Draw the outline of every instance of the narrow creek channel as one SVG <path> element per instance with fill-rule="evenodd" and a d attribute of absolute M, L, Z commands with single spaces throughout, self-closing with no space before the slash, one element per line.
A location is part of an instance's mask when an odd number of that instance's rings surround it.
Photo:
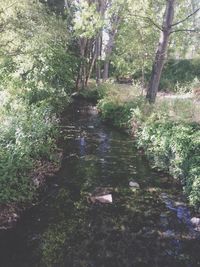
<path fill-rule="evenodd" d="M 137 150 L 132 139 L 127 135 L 102 124 L 93 105 L 83 103 L 78 105 L 74 104 L 71 110 L 64 119 L 61 128 L 64 151 L 64 156 L 61 171 L 48 183 L 48 188 L 41 197 L 40 203 L 25 213 L 16 227 L 10 231 L 0 233 L 0 267 L 140 267 L 144 266 L 161 267 L 187 267 L 200 266 L 200 245 L 199 232 L 191 224 L 192 213 L 185 203 L 180 187 L 169 177 L 150 168 L 147 161 L 141 152 Z M 89 197 L 98 193 L 103 194 L 108 193 L 112 195 L 113 203 L 93 203 Z M 131 181 L 139 184 L 140 188 L 135 190 L 128 185 Z"/>

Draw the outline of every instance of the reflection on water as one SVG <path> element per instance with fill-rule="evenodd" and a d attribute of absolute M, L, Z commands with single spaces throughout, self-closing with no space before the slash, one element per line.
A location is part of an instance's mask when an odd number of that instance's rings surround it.
<path fill-rule="evenodd" d="M 16 229 L 1 236 L 0 247 L 0 261 L 3 267 L 116 267 L 135 267 L 139 266 L 168 267 L 178 266 L 183 267 L 200 266 L 200 242 L 198 236 L 190 224 L 191 214 L 184 202 L 180 189 L 170 178 L 152 171 L 149 167 L 145 159 L 136 149 L 131 139 L 127 136 L 102 125 L 99 120 L 94 107 L 83 106 L 77 113 L 76 105 L 63 122 L 63 145 L 65 152 L 62 168 L 54 181 L 50 182 L 47 192 L 39 205 L 28 212 L 19 224 Z M 97 191 L 102 192 L 111 192 L 113 197 L 113 204 L 89 203 L 88 196 L 95 195 Z M 139 183 L 141 189 L 132 191 L 129 185 L 130 180 Z"/>

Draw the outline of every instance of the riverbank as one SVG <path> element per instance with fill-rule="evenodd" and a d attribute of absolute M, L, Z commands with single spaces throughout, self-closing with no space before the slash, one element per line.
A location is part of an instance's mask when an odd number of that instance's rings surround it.
<path fill-rule="evenodd" d="M 128 130 L 130 134 L 134 136 L 138 148 L 142 148 L 150 161 L 152 167 L 170 174 L 176 179 L 180 181 L 191 205 L 195 206 L 198 210 L 200 203 L 200 125 L 200 107 L 195 95 L 191 94 L 184 95 L 179 95 L 159 94 L 156 105 L 149 105 L 141 94 L 142 90 L 138 84 L 132 86 L 112 84 L 108 83 L 100 86 L 93 90 L 89 88 L 87 93 L 84 93 L 85 97 L 88 95 L 96 96 L 98 102 L 97 106 L 101 115 L 102 120 L 119 128 Z"/>
<path fill-rule="evenodd" d="M 1 123 L 0 132 L 0 181 L 1 185 L 0 190 L 0 229 L 5 230 L 14 226 L 24 211 L 32 206 L 34 202 L 37 202 L 37 198 L 40 192 L 46 183 L 46 180 L 59 170 L 62 159 L 62 151 L 57 144 L 60 137 L 59 128 L 60 118 L 64 105 L 69 105 L 69 99 L 63 98 L 58 107 L 51 105 L 48 101 L 35 104 L 29 105 L 24 101 L 15 102 L 9 110 L 4 105 L 0 106 L 0 119 Z M 11 101 L 9 99 L 4 101 Z"/>
<path fill-rule="evenodd" d="M 61 166 L 62 158 L 62 151 L 58 149 L 54 152 L 57 159 L 56 161 L 35 161 L 34 167 L 32 171 L 29 175 L 30 182 L 31 182 L 33 186 L 32 190 L 34 191 L 31 199 L 24 200 L 24 202 L 14 202 L 6 204 L 0 204 L 0 230 L 7 230 L 11 228 L 13 228 L 20 218 L 24 211 L 25 211 L 36 205 L 37 205 L 37 200 L 38 196 L 42 191 L 46 184 L 47 180 L 54 176 L 55 173 L 58 172 Z"/>

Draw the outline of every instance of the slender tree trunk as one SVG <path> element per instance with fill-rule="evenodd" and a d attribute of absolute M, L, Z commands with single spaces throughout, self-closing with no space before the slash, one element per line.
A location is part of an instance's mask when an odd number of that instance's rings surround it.
<path fill-rule="evenodd" d="M 95 66 L 96 72 L 96 80 L 97 84 L 99 84 L 101 77 L 101 71 L 99 61 L 101 57 L 102 41 L 102 29 L 100 29 L 96 36 L 94 43 L 90 48 L 90 51 L 93 51 L 91 59 L 89 66 L 89 70 L 87 72 L 85 86 L 87 86 L 89 80 L 92 74 L 94 68 Z M 100 15 L 102 19 L 103 21 L 104 19 L 106 8 L 106 0 L 95 0 L 97 11 Z"/>
<path fill-rule="evenodd" d="M 116 29 L 112 30 L 109 34 L 109 39 L 107 45 L 105 49 L 105 60 L 104 64 L 103 79 L 104 83 L 109 77 L 109 71 L 110 59 L 112 52 L 114 44 L 115 37 L 117 30 Z"/>
<path fill-rule="evenodd" d="M 96 40 L 96 67 L 95 65 L 96 71 L 96 84 L 98 85 L 100 83 L 101 79 L 101 67 L 100 63 L 102 52 L 102 38 L 103 32 L 102 28 L 99 32 L 99 33 Z M 105 14 L 107 3 L 107 1 L 105 0 L 98 0 L 98 10 L 101 16 L 102 20 L 106 19 L 105 18 Z"/>
<path fill-rule="evenodd" d="M 155 59 L 152 68 L 152 72 L 150 81 L 146 97 L 150 103 L 154 103 L 155 101 L 159 86 L 162 72 L 166 57 L 168 48 L 170 34 L 171 32 L 172 24 L 174 16 L 174 12 L 175 4 L 176 0 L 167 0 L 166 5 L 166 9 L 164 15 L 161 34 L 160 33 L 160 38 L 156 53 Z"/>
<path fill-rule="evenodd" d="M 82 90 L 85 86 L 86 73 L 85 60 L 85 52 L 87 44 L 87 39 L 85 38 L 81 38 L 79 39 L 80 55 L 81 59 L 80 66 L 77 79 L 76 84 L 76 89 L 82 88 Z"/>
<path fill-rule="evenodd" d="M 84 87 L 87 87 L 88 83 L 88 81 L 90 77 L 92 70 L 94 64 L 93 61 L 95 57 L 95 50 L 93 51 L 94 44 L 94 40 L 93 39 L 89 39 L 91 40 L 88 40 L 86 48 L 85 56 L 89 62 L 85 64 L 85 72 Z"/>
<path fill-rule="evenodd" d="M 93 49 L 94 51 L 91 60 L 88 73 L 87 74 L 85 85 L 87 86 L 89 80 L 92 74 L 95 65 L 96 73 L 96 80 L 97 84 L 99 84 L 101 76 L 101 71 L 100 67 L 99 60 L 101 56 L 101 38 L 102 32 L 100 32 L 97 36 L 95 40 L 94 46 Z M 92 51 L 92 48 L 91 49 Z"/>
<path fill-rule="evenodd" d="M 109 37 L 108 42 L 105 48 L 105 60 L 104 64 L 103 79 L 104 83 L 109 77 L 109 71 L 110 59 L 113 49 L 115 41 L 115 39 L 118 29 L 119 26 L 122 18 L 121 19 L 120 13 L 122 8 L 119 7 L 119 9 L 117 13 L 113 14 L 113 19 L 111 27 L 111 30 L 109 32 Z"/>
<path fill-rule="evenodd" d="M 107 79 L 108 81 L 109 75 L 109 60 L 106 60 L 104 63 L 103 79 L 104 83 Z"/>
<path fill-rule="evenodd" d="M 101 44 L 102 34 L 101 32 L 97 38 L 96 43 L 96 84 L 98 85 L 100 83 L 101 75 L 101 68 L 100 64 L 101 52 Z"/>
<path fill-rule="evenodd" d="M 91 56 L 91 62 L 90 60 L 89 70 L 87 74 L 86 81 L 85 86 L 86 84 L 86 88 L 88 84 L 88 81 L 90 78 L 92 74 L 93 69 L 95 64 L 96 58 L 96 40 L 95 38 L 95 43 L 92 45 L 91 45 L 90 49 L 91 51 L 94 50 Z"/>
<path fill-rule="evenodd" d="M 192 49 L 191 56 L 192 58 L 195 57 L 196 54 L 198 49 L 199 49 L 199 38 L 197 38 L 197 35 L 195 38 L 194 45 Z M 193 28 L 196 29 L 198 28 L 198 18 L 195 16 L 193 16 Z M 192 0 L 191 3 L 192 7 L 192 11 L 195 12 L 195 11 L 198 7 L 197 8 L 197 4 L 196 0 Z"/>

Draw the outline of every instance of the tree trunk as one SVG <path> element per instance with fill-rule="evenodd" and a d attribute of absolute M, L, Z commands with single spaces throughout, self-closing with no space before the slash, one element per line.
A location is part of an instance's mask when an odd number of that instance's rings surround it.
<path fill-rule="evenodd" d="M 101 77 L 101 68 L 100 64 L 101 52 L 101 46 L 102 40 L 101 42 L 102 37 L 102 33 L 101 32 L 97 38 L 96 43 L 97 41 L 96 46 L 96 84 L 99 85 Z"/>
<path fill-rule="evenodd" d="M 159 44 L 158 45 L 154 62 L 152 68 L 152 72 L 150 81 L 146 97 L 150 103 L 154 103 L 155 101 L 159 86 L 162 72 L 166 57 L 168 48 L 169 41 L 169 37 L 171 32 L 172 24 L 174 16 L 175 0 L 167 0 L 166 4 L 166 8 L 163 19 L 162 30 L 160 36 Z"/>
<path fill-rule="evenodd" d="M 97 84 L 99 84 L 101 76 L 101 71 L 99 61 L 101 57 L 102 41 L 102 27 L 97 34 L 95 39 L 93 43 L 93 39 L 90 40 L 91 44 L 86 50 L 88 50 L 87 56 L 85 51 L 85 56 L 88 60 L 89 57 L 91 59 L 89 65 L 87 63 L 86 70 L 85 82 L 84 86 L 87 87 L 88 83 L 89 80 L 93 72 L 93 70 L 95 65 L 96 71 L 96 80 Z M 95 0 L 97 1 L 92 0 L 90 4 L 93 2 L 96 3 L 97 12 L 99 13 L 102 19 L 103 20 L 104 20 L 106 8 L 106 1 L 104 0 Z"/>
<path fill-rule="evenodd" d="M 109 60 L 106 60 L 104 63 L 103 79 L 104 83 L 109 77 Z"/>
<path fill-rule="evenodd" d="M 86 73 L 85 60 L 85 52 L 87 44 L 87 41 L 89 41 L 85 38 L 80 38 L 79 40 L 80 56 L 81 59 L 80 66 L 77 79 L 76 84 L 76 88 L 77 90 L 81 88 L 82 90 L 85 86 Z"/>
<path fill-rule="evenodd" d="M 103 79 L 104 83 L 109 77 L 109 69 L 110 59 L 112 52 L 114 44 L 115 36 L 117 32 L 117 31 L 116 27 L 114 30 L 110 31 L 109 35 L 109 39 L 105 49 L 105 60 L 104 64 Z"/>
<path fill-rule="evenodd" d="M 101 29 L 97 37 L 96 42 L 96 74 L 96 84 L 98 85 L 100 83 L 101 77 L 101 67 L 100 63 L 102 52 L 102 43 L 103 29 Z M 105 18 L 105 12 L 107 7 L 107 1 L 105 0 L 98 0 L 98 10 L 101 16 L 102 20 L 106 19 Z"/>
<path fill-rule="evenodd" d="M 89 66 L 89 70 L 87 74 L 85 85 L 87 88 L 88 82 L 92 74 L 93 69 L 95 64 L 96 58 L 96 39 L 97 39 L 96 37 L 94 44 L 93 43 L 90 47 L 90 54 L 91 54 L 90 56 L 91 58 Z"/>
<path fill-rule="evenodd" d="M 111 23 L 111 28 L 109 32 L 109 37 L 108 42 L 105 48 L 105 59 L 104 66 L 103 79 L 104 83 L 109 77 L 109 71 L 110 59 L 113 49 L 115 41 L 115 39 L 120 23 L 122 19 L 122 12 L 123 8 L 120 4 L 120 6 L 118 6 L 118 10 L 113 14 L 113 18 L 111 20 L 110 25 Z"/>

